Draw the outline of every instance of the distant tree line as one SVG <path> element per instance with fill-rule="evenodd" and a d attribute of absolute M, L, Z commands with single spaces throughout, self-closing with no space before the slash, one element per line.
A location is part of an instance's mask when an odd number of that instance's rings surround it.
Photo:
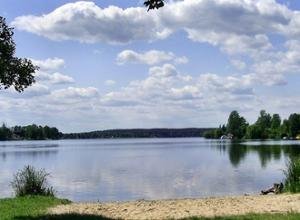
<path fill-rule="evenodd" d="M 240 116 L 237 111 L 232 111 L 229 116 L 228 121 L 226 125 L 220 125 L 219 128 L 207 131 L 204 135 L 207 138 L 220 138 L 224 135 L 233 135 L 233 139 L 283 139 L 281 138 L 291 139 L 300 138 L 300 114 L 294 113 L 290 115 L 287 119 L 282 120 L 279 114 L 275 114 L 271 115 L 264 110 L 261 110 L 258 118 L 255 123 L 251 125 L 246 121 L 244 117 Z"/>
<path fill-rule="evenodd" d="M 22 126 L 15 126 L 10 128 L 3 124 L 0 128 L 0 141 L 7 140 L 39 140 L 54 139 L 58 139 L 62 138 L 62 134 L 58 129 L 54 127 L 44 126 L 40 126 L 33 124 L 34 125 Z"/>
<path fill-rule="evenodd" d="M 211 130 L 211 127 L 210 129 L 206 128 L 193 128 L 173 129 L 163 128 L 161 129 L 121 129 L 109 130 L 97 131 L 81 133 L 75 133 L 65 134 L 64 133 L 63 138 L 68 139 L 83 139 L 104 138 L 167 138 L 194 137 L 198 137 L 203 136 L 206 131 Z"/>

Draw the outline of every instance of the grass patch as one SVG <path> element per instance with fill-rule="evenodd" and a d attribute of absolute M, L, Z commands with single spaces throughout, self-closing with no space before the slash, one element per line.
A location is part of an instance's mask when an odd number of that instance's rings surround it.
<path fill-rule="evenodd" d="M 25 197 L 20 197 L 5 199 L 0 199 L 0 220 L 83 220 L 110 220 L 109 218 L 101 217 L 102 216 L 89 215 L 71 214 L 53 215 L 47 214 L 47 209 L 58 205 L 62 205 L 72 203 L 68 200 L 64 199 L 59 199 L 54 197 L 34 196 L 23 196 Z"/>
<path fill-rule="evenodd" d="M 58 199 L 53 197 L 33 196 L 24 196 L 26 197 L 21 197 L 5 199 L 1 199 L 0 202 L 0 219 L 2 220 L 21 219 L 28 219 L 40 216 L 41 215 L 46 213 L 47 208 L 49 208 L 58 205 L 71 203 L 67 200 Z M 25 217 L 27 218 L 22 218 Z"/>

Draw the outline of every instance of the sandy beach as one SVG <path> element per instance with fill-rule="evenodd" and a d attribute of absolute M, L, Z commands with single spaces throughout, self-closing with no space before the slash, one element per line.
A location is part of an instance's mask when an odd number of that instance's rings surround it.
<path fill-rule="evenodd" d="M 177 219 L 194 216 L 212 217 L 217 216 L 240 215 L 251 213 L 275 213 L 296 212 L 300 212 L 300 194 L 284 194 L 282 195 L 268 195 L 264 196 L 260 195 L 230 197 L 195 199 L 182 199 L 168 200 L 146 201 L 145 200 L 130 202 L 91 203 L 75 203 L 68 205 L 64 205 L 53 208 L 48 211 L 52 214 L 60 214 L 71 213 L 84 214 L 99 215 L 115 219 Z"/>

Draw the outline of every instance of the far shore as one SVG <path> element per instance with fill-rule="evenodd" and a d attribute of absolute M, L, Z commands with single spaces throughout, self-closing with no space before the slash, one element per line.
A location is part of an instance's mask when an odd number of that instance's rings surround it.
<path fill-rule="evenodd" d="M 142 200 L 130 202 L 89 203 L 73 203 L 65 205 L 61 205 L 47 210 L 51 214 L 71 214 L 90 215 L 106 217 L 112 219 L 181 219 L 195 216 L 200 217 L 230 216 L 252 214 L 263 214 L 267 213 L 271 214 L 280 213 L 300 213 L 300 194 L 281 194 L 279 195 L 256 195 L 227 197 L 222 197 L 199 199 L 186 199 L 158 200 L 150 201 Z"/>

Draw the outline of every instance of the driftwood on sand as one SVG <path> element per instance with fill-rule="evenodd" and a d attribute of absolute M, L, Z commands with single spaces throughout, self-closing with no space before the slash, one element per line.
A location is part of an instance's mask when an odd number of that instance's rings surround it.
<path fill-rule="evenodd" d="M 266 190 L 262 190 L 261 193 L 263 195 L 267 195 L 269 193 L 279 194 L 283 192 L 283 183 L 274 183 L 272 188 Z"/>

